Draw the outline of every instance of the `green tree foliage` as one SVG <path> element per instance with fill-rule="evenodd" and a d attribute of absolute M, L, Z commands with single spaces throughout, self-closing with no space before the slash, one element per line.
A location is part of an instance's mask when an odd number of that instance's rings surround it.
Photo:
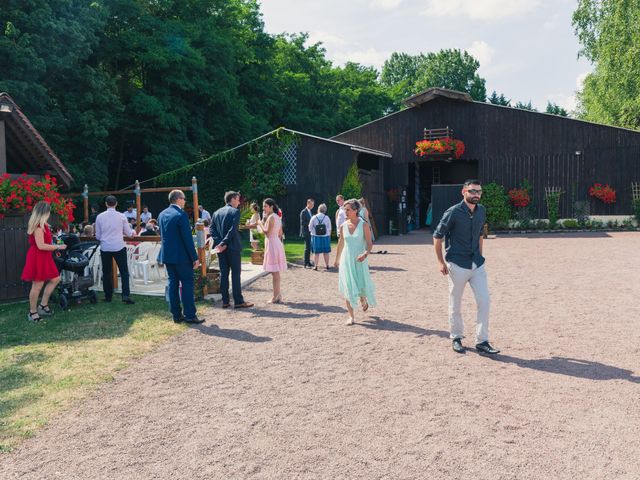
<path fill-rule="evenodd" d="M 508 196 L 505 191 L 504 187 L 495 183 L 489 183 L 482 186 L 483 193 L 481 203 L 487 208 L 487 223 L 491 229 L 501 229 L 507 227 L 511 214 L 509 200 Z"/>
<path fill-rule="evenodd" d="M 502 94 L 498 95 L 496 91 L 494 90 L 491 95 L 487 98 L 487 101 L 492 104 L 510 107 L 511 103 L 510 99 L 506 98 L 504 94 Z"/>
<path fill-rule="evenodd" d="M 537 112 L 537 109 L 533 107 L 531 101 L 527 103 L 522 102 L 518 101 L 514 106 L 514 108 L 536 112 Z"/>
<path fill-rule="evenodd" d="M 548 101 L 547 106 L 545 112 L 551 114 L 567 117 L 569 116 L 569 114 L 567 110 L 554 103 Z"/>
<path fill-rule="evenodd" d="M 573 15 L 573 24 L 577 36 L 582 46 L 581 54 L 595 65 L 595 70 L 586 77 L 583 89 L 578 95 L 578 113 L 581 118 L 592 121 L 636 129 L 640 127 L 640 30 L 640 3 L 636 0 L 618 1 L 578 0 L 578 6 Z"/>
<path fill-rule="evenodd" d="M 388 88 L 393 101 L 392 110 L 397 110 L 401 108 L 401 101 L 410 96 L 431 87 L 440 87 L 469 93 L 474 100 L 485 101 L 486 97 L 486 91 L 485 80 L 478 75 L 477 71 L 480 65 L 478 61 L 465 51 L 461 51 L 457 49 L 447 49 L 435 53 L 421 54 L 414 56 L 402 53 L 394 53 L 384 65 L 381 76 L 381 82 Z"/>

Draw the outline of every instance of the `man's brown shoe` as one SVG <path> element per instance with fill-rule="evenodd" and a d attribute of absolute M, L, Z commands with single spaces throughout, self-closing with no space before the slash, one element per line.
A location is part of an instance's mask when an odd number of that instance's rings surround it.
<path fill-rule="evenodd" d="M 234 308 L 238 309 L 239 308 L 249 308 L 254 306 L 254 303 L 244 302 L 241 304 L 234 305 Z"/>
<path fill-rule="evenodd" d="M 230 304 L 222 304 L 222 308 L 225 309 L 230 307 Z"/>

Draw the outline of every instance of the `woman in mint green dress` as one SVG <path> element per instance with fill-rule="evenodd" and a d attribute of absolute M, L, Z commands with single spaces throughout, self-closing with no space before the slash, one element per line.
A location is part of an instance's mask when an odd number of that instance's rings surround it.
<path fill-rule="evenodd" d="M 360 301 L 362 308 L 365 313 L 370 306 L 376 306 L 373 283 L 370 277 L 368 262 L 367 258 L 372 248 L 372 238 L 369 224 L 362 220 L 358 215 L 361 206 L 357 200 L 353 199 L 344 202 L 343 206 L 347 219 L 342 225 L 336 254 L 335 266 L 339 268 L 339 290 L 345 298 L 349 316 L 346 325 L 354 325 L 354 310 Z"/>

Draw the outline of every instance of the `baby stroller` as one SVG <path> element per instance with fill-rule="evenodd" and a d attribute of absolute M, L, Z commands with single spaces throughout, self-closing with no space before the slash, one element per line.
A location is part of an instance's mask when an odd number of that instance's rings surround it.
<path fill-rule="evenodd" d="M 90 289 L 94 284 L 92 268 L 89 264 L 99 245 L 96 241 L 79 242 L 78 237 L 74 235 L 61 235 L 63 241 L 67 246 L 67 250 L 58 250 L 54 252 L 54 261 L 60 273 L 61 281 L 58 287 L 58 298 L 59 304 L 62 310 L 67 310 L 71 301 L 78 303 L 83 299 L 89 299 L 90 303 L 95 304 L 97 301 L 97 296 L 95 291 Z"/>

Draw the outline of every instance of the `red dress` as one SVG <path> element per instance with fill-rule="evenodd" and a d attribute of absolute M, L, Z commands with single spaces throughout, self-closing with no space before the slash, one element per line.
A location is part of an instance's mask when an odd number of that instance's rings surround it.
<path fill-rule="evenodd" d="M 37 246 L 34 235 L 30 233 L 28 240 L 30 247 L 27 253 L 25 265 L 21 277 L 23 281 L 46 281 L 58 277 L 59 273 L 53 259 L 52 251 L 40 250 Z M 48 225 L 44 225 L 44 244 L 51 244 L 52 240 L 52 235 Z"/>

